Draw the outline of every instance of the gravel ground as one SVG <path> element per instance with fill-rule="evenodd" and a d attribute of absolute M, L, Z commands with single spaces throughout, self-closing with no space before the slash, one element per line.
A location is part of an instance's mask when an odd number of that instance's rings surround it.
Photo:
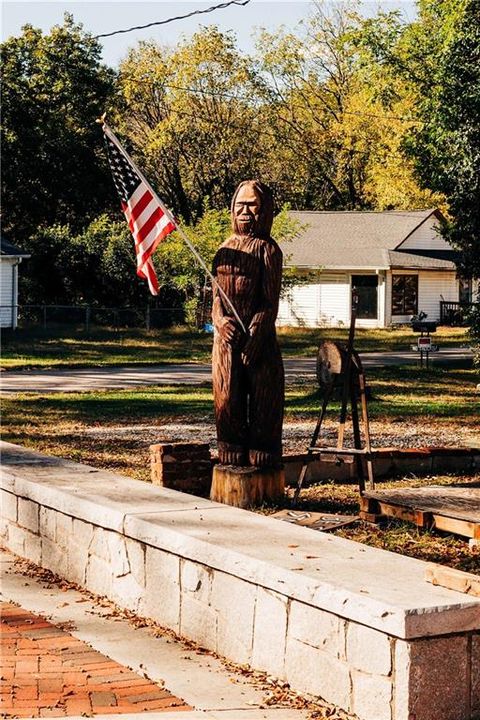
<path fill-rule="evenodd" d="M 473 427 L 466 427 L 460 424 L 453 424 L 451 419 L 446 423 L 436 420 L 427 425 L 425 419 L 414 421 L 371 421 L 371 436 L 372 446 L 378 448 L 383 447 L 410 448 L 428 446 L 442 446 L 455 447 L 475 445 L 479 444 L 478 430 Z M 217 447 L 214 421 L 202 422 L 173 422 L 156 425 L 141 425 L 96 427 L 84 428 L 83 434 L 90 437 L 96 437 L 104 441 L 127 440 L 134 443 L 138 442 L 139 447 L 158 442 L 183 442 L 198 441 L 209 442 L 212 448 Z M 284 452 L 303 452 L 308 447 L 315 425 L 311 420 L 310 421 L 285 422 L 283 434 Z M 337 422 L 327 420 L 322 437 L 330 443 L 336 437 Z"/>

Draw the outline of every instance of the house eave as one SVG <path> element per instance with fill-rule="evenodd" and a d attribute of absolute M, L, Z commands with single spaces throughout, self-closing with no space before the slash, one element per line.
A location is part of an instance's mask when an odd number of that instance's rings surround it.
<path fill-rule="evenodd" d="M 356 266 L 348 265 L 344 266 L 322 265 L 315 266 L 311 265 L 298 265 L 300 264 L 290 265 L 288 264 L 283 267 L 290 269 L 294 269 L 314 271 L 350 271 L 354 272 L 363 271 L 368 271 L 372 272 L 389 270 L 391 266 L 380 266 L 376 265 L 372 266 Z"/>

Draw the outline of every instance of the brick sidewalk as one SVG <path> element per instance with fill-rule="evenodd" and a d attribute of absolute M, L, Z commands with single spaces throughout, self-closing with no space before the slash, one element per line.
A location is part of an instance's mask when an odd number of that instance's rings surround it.
<path fill-rule="evenodd" d="M 0 606 L 1 616 L 1 667 L 0 712 L 2 717 L 60 717 L 74 715 L 114 714 L 155 711 L 191 710 L 192 708 L 166 690 L 105 656 L 60 628 L 12 604 L 2 602 Z"/>

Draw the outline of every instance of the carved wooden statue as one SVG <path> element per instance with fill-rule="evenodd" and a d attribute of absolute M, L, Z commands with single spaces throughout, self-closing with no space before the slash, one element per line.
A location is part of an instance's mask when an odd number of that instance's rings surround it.
<path fill-rule="evenodd" d="M 276 468 L 281 464 L 284 397 L 284 376 L 282 359 L 276 337 L 275 322 L 277 316 L 282 270 L 282 252 L 270 235 L 273 218 L 273 200 L 271 190 L 260 181 L 244 181 L 237 188 L 231 204 L 233 233 L 218 250 L 213 262 L 213 272 L 219 285 L 233 303 L 248 333 L 243 332 L 234 316 L 215 287 L 212 313 L 215 331 L 213 349 L 213 386 L 219 455 L 221 465 L 252 466 L 259 468 Z"/>

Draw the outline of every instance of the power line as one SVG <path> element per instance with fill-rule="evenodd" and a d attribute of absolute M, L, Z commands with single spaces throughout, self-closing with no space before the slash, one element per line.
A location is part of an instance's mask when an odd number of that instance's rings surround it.
<path fill-rule="evenodd" d="M 125 29 L 110 32 L 94 36 L 94 39 L 109 37 L 119 34 L 123 34 L 156 26 L 163 25 L 179 20 L 188 18 L 197 15 L 209 13 L 219 9 L 223 9 L 232 5 L 243 6 L 247 5 L 251 0 L 229 0 L 229 1 L 218 4 L 205 9 L 196 10 L 186 14 L 173 17 L 167 19 Z"/>

